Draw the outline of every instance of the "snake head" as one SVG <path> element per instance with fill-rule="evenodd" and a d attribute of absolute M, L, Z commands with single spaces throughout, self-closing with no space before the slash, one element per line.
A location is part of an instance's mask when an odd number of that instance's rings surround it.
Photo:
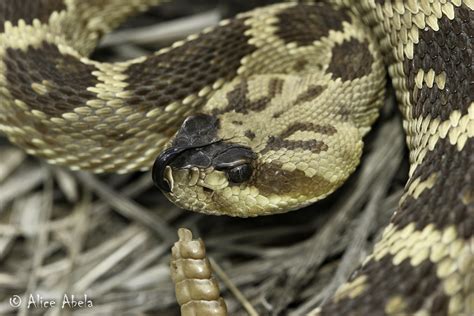
<path fill-rule="evenodd" d="M 152 174 L 154 183 L 174 202 L 184 208 L 213 213 L 209 208 L 208 196 L 232 186 L 244 184 L 250 180 L 254 172 L 255 163 L 257 156 L 249 147 L 219 138 L 217 132 L 219 128 L 219 120 L 212 115 L 198 114 L 189 117 L 185 120 L 168 148 L 159 155 L 154 164 Z"/>

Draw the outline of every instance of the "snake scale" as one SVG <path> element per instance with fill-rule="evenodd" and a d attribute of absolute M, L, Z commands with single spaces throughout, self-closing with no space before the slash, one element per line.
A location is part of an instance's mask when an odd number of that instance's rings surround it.
<path fill-rule="evenodd" d="M 259 8 L 231 19 L 148 56 L 124 62 L 100 63 L 88 58 L 100 38 L 130 16 L 162 1 L 155 0 L 1 0 L 0 8 L 0 129 L 10 140 L 30 153 L 56 164 L 99 172 L 126 172 L 149 169 L 155 160 L 153 179 L 171 200 L 185 208 L 208 213 L 247 216 L 283 212 L 305 206 L 333 192 L 357 166 L 362 150 L 362 138 L 369 130 L 383 102 L 387 68 L 403 115 L 410 156 L 409 179 L 398 208 L 371 255 L 333 298 L 313 313 L 324 315 L 474 315 L 474 115 L 472 76 L 473 0 L 339 0 L 311 3 L 282 3 Z"/>

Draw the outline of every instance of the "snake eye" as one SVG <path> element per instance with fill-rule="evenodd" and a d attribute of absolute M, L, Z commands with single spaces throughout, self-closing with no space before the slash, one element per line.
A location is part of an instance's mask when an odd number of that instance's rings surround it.
<path fill-rule="evenodd" d="M 253 170 L 250 164 L 244 164 L 237 166 L 227 170 L 226 173 L 229 181 L 235 183 L 241 183 L 250 179 Z"/>

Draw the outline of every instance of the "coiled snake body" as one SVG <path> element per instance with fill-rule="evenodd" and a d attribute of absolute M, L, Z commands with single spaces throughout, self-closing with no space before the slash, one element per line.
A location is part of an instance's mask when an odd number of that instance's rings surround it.
<path fill-rule="evenodd" d="M 283 212 L 301 207 L 324 197 L 340 186 L 357 165 L 362 149 L 362 136 L 369 130 L 383 99 L 387 67 L 403 114 L 411 165 L 409 180 L 398 210 L 363 266 L 318 312 L 325 315 L 397 315 L 401 314 L 466 315 L 474 313 L 474 191 L 474 108 L 472 98 L 472 74 L 473 0 L 338 0 L 308 4 L 284 3 L 261 8 L 238 16 L 147 57 L 119 63 L 98 63 L 87 58 L 101 36 L 116 26 L 126 17 L 161 1 L 155 0 L 3 0 L 0 5 L 0 130 L 29 153 L 42 157 L 53 163 L 96 172 L 147 170 L 158 156 L 153 173 L 155 180 L 171 200 L 183 207 L 201 212 L 246 216 Z"/>

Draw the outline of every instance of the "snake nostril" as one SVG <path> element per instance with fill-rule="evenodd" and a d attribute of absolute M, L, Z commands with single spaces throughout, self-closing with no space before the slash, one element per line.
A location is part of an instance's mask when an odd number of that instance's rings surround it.
<path fill-rule="evenodd" d="M 212 193 L 213 191 L 213 190 L 207 187 L 203 187 L 203 191 L 206 193 Z"/>
<path fill-rule="evenodd" d="M 171 192 L 173 186 L 169 176 L 166 173 L 167 168 L 172 161 L 183 151 L 186 150 L 183 148 L 171 147 L 162 152 L 156 159 L 152 169 L 152 178 L 154 183 L 158 188 L 167 193 Z"/>

